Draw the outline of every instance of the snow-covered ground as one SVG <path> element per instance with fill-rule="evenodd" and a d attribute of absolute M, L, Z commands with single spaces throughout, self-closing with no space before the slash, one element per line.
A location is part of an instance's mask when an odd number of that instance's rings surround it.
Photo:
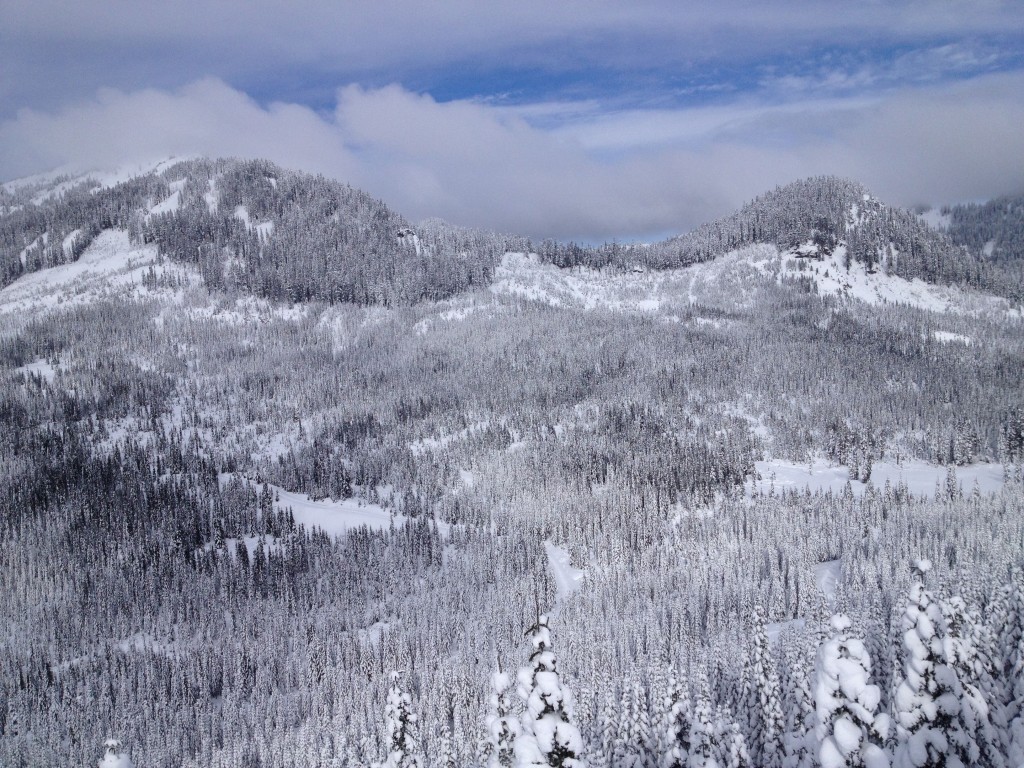
<path fill-rule="evenodd" d="M 407 519 L 401 515 L 394 515 L 380 506 L 361 499 L 352 498 L 339 501 L 329 499 L 314 500 L 305 494 L 289 492 L 273 484 L 267 484 L 274 497 L 274 509 L 279 510 L 290 509 L 296 522 L 310 529 L 317 527 L 330 536 L 340 536 L 362 526 L 377 530 L 389 528 L 393 520 L 396 525 L 402 525 Z M 262 492 L 263 484 L 243 478 L 244 482 L 253 486 L 258 494 Z M 448 532 L 450 525 L 438 521 L 438 528 L 443 534 Z M 222 474 L 220 478 L 222 484 L 229 482 L 235 475 Z M 246 540 L 247 549 L 254 550 L 257 539 L 253 539 L 251 544 Z"/>
<path fill-rule="evenodd" d="M 243 204 L 236 207 L 233 216 L 245 224 L 247 231 L 253 231 L 255 229 L 261 240 L 266 240 L 273 234 L 275 226 L 273 221 L 266 221 L 254 223 L 248 210 Z"/>
<path fill-rule="evenodd" d="M 949 343 L 954 342 L 969 345 L 973 342 L 970 337 L 956 333 L 944 331 L 935 331 L 933 334 L 933 338 L 941 343 Z"/>
<path fill-rule="evenodd" d="M 849 479 L 848 467 L 831 464 L 819 458 L 803 464 L 781 460 L 757 461 L 755 466 L 760 478 L 746 481 L 747 492 L 769 493 L 773 488 L 777 492 L 793 490 L 829 491 L 842 493 L 848 482 L 854 495 L 862 495 L 868 487 L 866 483 Z M 943 488 L 950 468 L 918 460 L 908 460 L 899 464 L 889 461 L 873 462 L 870 483 L 880 489 L 888 481 L 893 487 L 902 482 L 914 495 L 932 495 L 937 484 Z M 954 468 L 959 483 L 964 492 L 971 492 L 976 482 L 983 493 L 999 490 L 1005 482 L 1003 465 L 980 463 Z"/>
<path fill-rule="evenodd" d="M 556 306 L 650 314 L 661 313 L 671 319 L 675 313 L 695 305 L 743 307 L 755 297 L 768 272 L 766 264 L 779 254 L 773 246 L 753 245 L 722 256 L 710 262 L 678 269 L 622 273 L 610 270 L 601 271 L 584 268 L 564 269 L 541 263 L 535 254 L 507 253 L 496 272 L 490 291 L 496 295 L 511 295 Z"/>
<path fill-rule="evenodd" d="M 994 312 L 1003 312 L 1020 317 L 1020 311 L 1014 311 L 1007 300 L 986 294 L 974 292 L 951 286 L 942 286 L 915 279 L 909 281 L 877 269 L 870 273 L 863 263 L 851 261 L 848 269 L 845 264 L 846 248 L 841 245 L 832 253 L 820 259 L 797 255 L 807 251 L 803 248 L 781 254 L 780 280 L 784 276 L 810 278 L 820 294 L 844 297 L 875 305 L 905 305 L 938 313 L 979 314 Z"/>
<path fill-rule="evenodd" d="M 549 541 L 545 541 L 544 544 L 556 590 L 556 600 L 560 602 L 580 589 L 585 572 L 572 566 L 570 554 L 566 550 L 555 545 Z"/>
<path fill-rule="evenodd" d="M 156 268 L 157 250 L 155 245 L 135 246 L 129 243 L 127 231 L 107 230 L 98 235 L 77 261 L 26 274 L 0 290 L 0 316 L 38 312 L 67 307 L 115 295 L 124 296 L 143 291 L 142 284 L 145 274 L 152 265 L 158 274 L 167 271 L 179 273 L 188 283 L 193 275 L 186 267 L 166 263 Z"/>
<path fill-rule="evenodd" d="M 34 186 L 47 186 L 32 200 L 37 204 L 44 202 L 79 184 L 88 181 L 96 188 L 109 188 L 133 178 L 153 172 L 158 174 L 178 163 L 199 156 L 188 155 L 179 157 L 167 157 L 138 162 L 131 162 L 112 169 L 99 169 L 84 167 L 80 164 L 69 164 L 47 172 L 4 182 L 2 186 L 5 191 L 12 192 Z M 66 181 L 55 184 L 52 182 L 63 176 L 68 177 Z"/>
<path fill-rule="evenodd" d="M 49 361 L 42 358 L 14 369 L 14 373 L 29 376 L 37 375 L 47 382 L 52 384 L 57 374 L 57 368 Z"/>
<path fill-rule="evenodd" d="M 815 582 L 821 592 L 830 606 L 834 605 L 837 590 L 841 582 L 842 572 L 840 560 L 830 560 L 818 564 L 814 569 Z"/>
<path fill-rule="evenodd" d="M 385 529 L 391 524 L 392 515 L 381 507 L 363 500 L 350 498 L 342 501 L 324 500 L 316 501 L 304 494 L 288 492 L 277 487 L 270 486 L 275 495 L 275 507 L 279 509 L 288 508 L 292 511 L 296 522 L 310 529 L 316 526 L 332 537 L 342 535 L 352 529 L 364 526 L 373 529 Z M 396 516 L 396 524 L 404 522 L 404 518 Z"/>
<path fill-rule="evenodd" d="M 157 215 L 167 213 L 172 213 L 178 210 L 180 206 L 180 191 L 175 191 L 168 197 L 148 210 L 150 215 Z"/>
<path fill-rule="evenodd" d="M 944 231 L 948 230 L 952 217 L 948 214 L 943 214 L 940 209 L 931 208 L 917 215 L 920 219 L 933 229 L 940 231 Z"/>
<path fill-rule="evenodd" d="M 491 422 L 482 421 L 471 424 L 464 429 L 454 433 L 433 437 L 426 437 L 413 441 L 409 445 L 411 452 L 417 456 L 444 448 L 454 442 L 466 439 L 476 432 L 486 430 Z"/>

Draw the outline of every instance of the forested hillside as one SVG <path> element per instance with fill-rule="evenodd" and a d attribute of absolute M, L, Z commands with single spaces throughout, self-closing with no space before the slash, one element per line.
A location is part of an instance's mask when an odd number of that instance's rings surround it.
<path fill-rule="evenodd" d="M 1020 288 L 1024 283 L 1024 196 L 996 198 L 983 204 L 960 205 L 942 208 L 942 213 L 949 220 L 946 230 L 951 240 L 985 257 L 992 271 L 1002 283 L 1019 287 L 1016 295 L 1019 300 L 1024 293 Z"/>
<path fill-rule="evenodd" d="M 734 249 L 757 243 L 771 244 L 782 250 L 798 251 L 801 247 L 814 246 L 818 253 L 831 253 L 842 247 L 847 266 L 854 261 L 868 268 L 910 280 L 916 278 L 935 283 L 975 286 L 1019 301 L 1023 291 L 1018 259 L 1012 270 L 985 257 L 985 244 L 990 241 L 1001 243 L 1001 254 L 1019 253 L 1020 210 L 1012 200 L 998 201 L 983 207 L 957 207 L 951 215 L 953 223 L 947 233 L 930 227 L 910 211 L 884 204 L 858 183 L 835 177 L 818 177 L 798 181 L 760 196 L 730 216 L 700 226 L 690 232 L 665 241 L 642 246 L 613 244 L 592 248 L 546 242 L 539 249 L 545 259 L 560 266 L 672 268 L 710 261 Z"/>
<path fill-rule="evenodd" d="M 0 262 L 4 284 L 27 272 L 75 261 L 98 233 L 109 228 L 128 229 L 134 242 L 157 244 L 161 254 L 178 261 L 197 265 L 210 288 L 237 288 L 279 300 L 301 301 L 306 299 L 386 305 L 444 298 L 468 289 L 487 285 L 504 251 L 514 248 L 507 238 L 430 221 L 415 227 L 380 201 L 339 182 L 281 169 L 266 161 L 189 160 L 107 188 L 90 179 L 58 181 L 58 186 L 9 185 L 1 194 Z"/>
<path fill-rule="evenodd" d="M 729 219 L 648 249 L 578 249 L 531 244 L 435 222 L 414 225 L 361 191 L 259 162 L 190 160 L 117 186 L 49 180 L 6 189 L 0 202 L 6 286 L 0 289 L 0 760 L 7 767 L 120 764 L 129 757 L 137 768 L 576 765 L 603 766 L 1020 766 L 1024 760 L 1024 332 L 1020 307 L 993 288 L 986 262 L 845 181 L 812 179 L 765 196 Z"/>

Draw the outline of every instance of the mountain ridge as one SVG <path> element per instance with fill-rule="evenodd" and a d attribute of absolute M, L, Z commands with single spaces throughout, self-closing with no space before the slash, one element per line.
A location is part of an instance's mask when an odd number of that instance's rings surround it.
<path fill-rule="evenodd" d="M 397 305 L 440 299 L 492 284 L 504 253 L 536 252 L 541 260 L 561 267 L 665 270 L 711 261 L 744 246 L 766 242 L 800 257 L 823 259 L 842 246 L 846 269 L 858 262 L 871 274 L 879 270 L 905 279 L 980 289 L 1018 301 L 1024 296 L 1024 277 L 1006 264 L 992 264 L 973 242 L 955 242 L 950 234 L 934 229 L 910 211 L 882 203 L 858 182 L 829 175 L 802 179 L 766 192 L 731 214 L 664 241 L 642 246 L 613 243 L 594 247 L 545 241 L 535 247 L 529 238 L 460 227 L 433 218 L 414 224 L 381 200 L 341 182 L 286 169 L 265 160 L 187 158 L 159 161 L 144 173 L 125 179 L 122 172 L 74 177 L 46 175 L 4 184 L 0 193 L 0 286 L 37 269 L 77 260 L 98 232 L 110 228 L 128 229 L 133 243 L 156 243 L 161 256 L 197 266 L 211 288 L 236 288 L 274 299 Z"/>

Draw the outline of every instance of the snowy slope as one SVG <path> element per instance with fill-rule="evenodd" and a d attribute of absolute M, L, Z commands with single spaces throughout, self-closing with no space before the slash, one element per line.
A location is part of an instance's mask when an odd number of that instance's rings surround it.
<path fill-rule="evenodd" d="M 134 246 L 129 242 L 127 231 L 108 230 L 97 236 L 78 261 L 26 274 L 0 290 L 0 317 L 26 316 L 114 297 L 125 297 L 173 293 L 169 291 L 155 291 L 144 286 L 143 281 L 147 274 L 162 275 L 174 273 L 185 285 L 198 282 L 199 276 L 188 267 L 168 263 L 158 264 L 157 250 L 154 245 Z"/>
<path fill-rule="evenodd" d="M 738 249 L 713 260 L 680 269 L 631 273 L 592 270 L 587 268 L 561 269 L 541 262 L 533 255 L 507 254 L 498 270 L 490 290 L 496 295 L 515 296 L 555 306 L 659 314 L 671 320 L 676 312 L 698 305 L 726 309 L 739 309 L 751 306 L 769 283 L 782 284 L 788 280 L 810 280 L 819 295 L 879 306 L 903 305 L 933 312 L 1020 320 L 1023 314 L 1003 298 L 959 287 L 937 285 L 917 279 L 911 281 L 876 270 L 870 273 L 861 262 L 844 263 L 845 249 L 841 246 L 832 254 L 820 256 L 812 245 L 782 252 L 773 245 L 759 244 Z"/>
<path fill-rule="evenodd" d="M 1022 315 L 1019 309 L 1014 309 L 1008 300 L 980 292 L 954 286 L 935 285 L 918 279 L 910 280 L 888 274 L 879 269 L 869 271 L 862 262 L 852 261 L 846 266 L 846 248 L 840 245 L 832 254 L 820 254 L 815 246 L 808 243 L 799 248 L 781 253 L 778 258 L 780 280 L 785 276 L 810 279 L 820 295 L 836 296 L 875 305 L 904 305 L 933 312 L 977 315 L 990 314 L 1002 314 L 1019 319 Z"/>

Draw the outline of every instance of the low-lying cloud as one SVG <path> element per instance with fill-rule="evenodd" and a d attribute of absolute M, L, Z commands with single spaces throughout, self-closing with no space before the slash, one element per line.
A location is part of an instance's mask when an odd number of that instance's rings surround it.
<path fill-rule="evenodd" d="M 335 108 L 329 114 L 286 102 L 264 106 L 218 79 L 203 79 L 176 90 L 100 91 L 92 100 L 54 112 L 23 110 L 0 125 L 0 177 L 7 179 L 67 164 L 103 168 L 172 155 L 263 156 L 289 167 L 323 173 L 366 189 L 412 219 L 437 216 L 462 224 L 544 237 L 600 239 L 650 237 L 683 230 L 728 211 L 769 188 L 808 175 L 835 173 L 861 180 L 883 199 L 908 205 L 985 198 L 1022 189 L 1024 179 L 1024 74 L 999 74 L 954 83 L 891 91 L 874 97 L 774 103 L 738 102 L 728 106 L 656 111 L 607 112 L 595 104 L 538 105 L 510 108 L 468 101 L 440 102 L 395 85 L 375 90 L 352 85 L 338 90 Z"/>

